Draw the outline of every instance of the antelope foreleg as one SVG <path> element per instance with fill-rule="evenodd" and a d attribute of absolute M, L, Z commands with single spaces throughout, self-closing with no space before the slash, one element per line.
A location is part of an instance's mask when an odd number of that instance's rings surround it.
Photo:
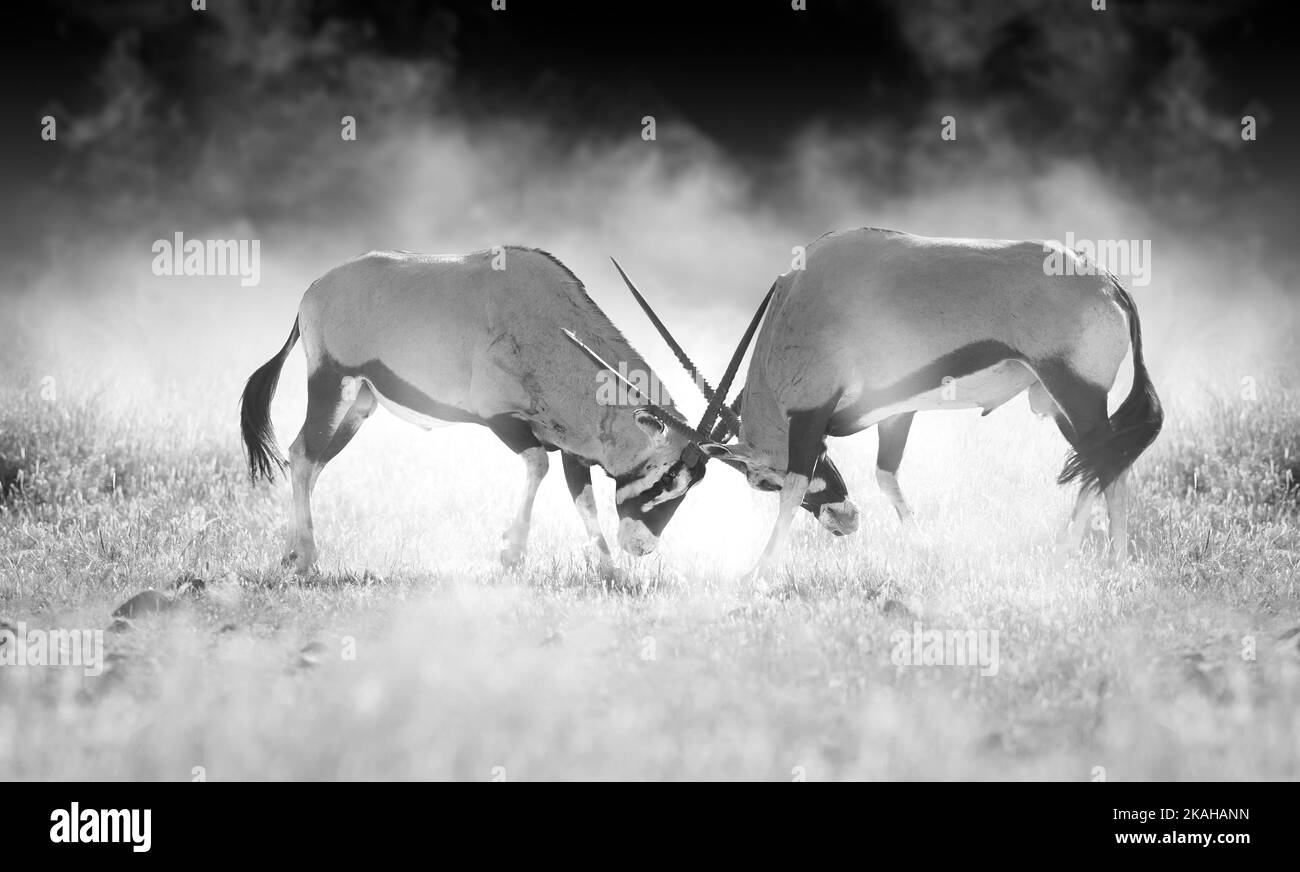
<path fill-rule="evenodd" d="M 785 548 L 796 510 L 801 506 L 810 483 L 810 477 L 801 473 L 789 472 L 785 477 L 780 493 L 780 504 L 777 518 L 767 544 L 759 561 L 750 575 L 751 581 L 757 581 L 775 566 Z"/>
<path fill-rule="evenodd" d="M 524 491 L 514 523 L 502 536 L 502 547 L 499 555 L 501 563 L 508 568 L 516 567 L 522 562 L 527 546 L 531 523 L 531 513 L 538 489 L 549 468 L 549 463 L 545 448 L 537 445 L 524 450 L 518 455 L 524 460 L 526 475 Z"/>

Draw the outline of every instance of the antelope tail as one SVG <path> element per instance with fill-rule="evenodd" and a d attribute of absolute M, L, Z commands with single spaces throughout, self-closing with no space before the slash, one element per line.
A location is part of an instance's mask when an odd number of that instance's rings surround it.
<path fill-rule="evenodd" d="M 1129 295 L 1112 276 L 1111 282 L 1128 317 L 1134 371 L 1132 387 L 1128 396 L 1109 420 L 1109 426 L 1086 436 L 1070 454 L 1058 479 L 1060 485 L 1078 479 L 1084 487 L 1092 486 L 1103 490 L 1133 464 L 1136 459 L 1154 442 L 1163 425 L 1163 413 L 1160 401 L 1152 384 L 1143 357 L 1140 321 L 1135 305 Z"/>
<path fill-rule="evenodd" d="M 279 450 L 270 418 L 270 407 L 284 363 L 300 335 L 299 323 L 296 318 L 293 327 L 285 344 L 277 354 L 260 367 L 249 377 L 241 397 L 241 432 L 246 451 L 250 476 L 253 481 L 262 478 L 272 481 L 288 464 Z"/>

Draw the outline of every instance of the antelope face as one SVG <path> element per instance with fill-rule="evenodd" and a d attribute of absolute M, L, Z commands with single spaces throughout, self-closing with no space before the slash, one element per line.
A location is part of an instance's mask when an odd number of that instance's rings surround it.
<path fill-rule="evenodd" d="M 672 439 L 662 421 L 650 414 L 638 411 L 636 421 L 651 440 L 651 456 L 634 472 L 616 478 L 616 506 L 619 517 L 618 542 L 621 549 L 636 557 L 652 553 L 658 546 L 659 537 L 689 489 L 702 480 L 705 470 L 704 458 L 700 458 L 693 464 L 683 454 L 682 447 Z"/>
<path fill-rule="evenodd" d="M 859 512 L 854 503 L 848 499 L 847 488 L 841 475 L 827 454 L 823 453 L 817 464 L 802 506 L 816 517 L 823 527 L 837 537 L 856 532 L 859 521 Z"/>
<path fill-rule="evenodd" d="M 801 506 L 814 515 L 825 529 L 838 537 L 856 532 L 859 522 L 859 513 L 855 504 L 848 498 L 846 485 L 839 471 L 824 451 L 818 461 Z M 743 468 L 750 486 L 763 491 L 780 491 L 787 473 L 774 467 L 766 455 L 744 444 L 721 445 L 709 443 L 702 447 L 711 456 Z"/>

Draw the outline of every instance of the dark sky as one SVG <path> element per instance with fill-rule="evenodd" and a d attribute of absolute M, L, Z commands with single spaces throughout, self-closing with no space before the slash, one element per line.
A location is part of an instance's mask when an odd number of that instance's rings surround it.
<path fill-rule="evenodd" d="M 856 121 L 872 113 L 907 111 L 950 82 L 938 81 L 933 69 L 900 32 L 899 9 L 926 10 L 935 19 L 959 22 L 951 10 L 1024 6 L 1026 14 L 1007 22 L 980 69 L 959 86 L 969 90 L 1032 90 L 1039 32 L 1070 29 L 1072 22 L 1056 13 L 1087 10 L 1088 0 L 928 2 L 924 0 L 810 0 L 807 12 L 791 12 L 787 0 L 718 0 L 686 4 L 625 0 L 509 0 L 507 12 L 493 12 L 489 0 L 455 2 L 322 0 L 299 5 L 315 27 L 331 20 L 365 33 L 368 48 L 398 56 L 433 56 L 452 62 L 467 112 L 547 112 L 558 122 L 587 129 L 617 122 L 619 105 L 680 115 L 728 147 L 751 153 L 778 148 L 787 136 L 813 120 Z M 52 103 L 75 109 L 95 100 L 95 76 L 113 42 L 134 31 L 142 35 L 141 55 L 179 91 L 200 86 L 201 71 L 186 68 L 190 42 L 214 26 L 180 0 L 39 0 L 7 8 L 1 64 L 6 116 L 27 119 Z M 1133 50 L 1149 61 L 1135 76 L 1154 75 L 1168 56 L 1170 33 L 1185 34 L 1197 43 L 1214 75 L 1217 101 L 1226 108 L 1257 102 L 1277 107 L 1294 99 L 1296 80 L 1290 3 L 1217 0 L 1112 0 L 1106 13 L 1088 13 L 1137 38 Z M 1295 126 L 1286 123 L 1261 150 L 1280 150 L 1284 141 L 1294 145 Z M 35 149 L 8 124 L 5 146 L 35 157 Z M 236 0 L 212 0 L 209 15 Z M 1061 101 L 1085 96 L 1068 92 L 1050 96 Z"/>
<path fill-rule="evenodd" d="M 272 18 L 294 49 L 285 64 L 240 57 L 229 8 L 242 7 L 244 27 L 266 3 L 211 0 L 208 13 L 192 12 L 186 0 L 52 0 L 9 5 L 0 53 L 0 102 L 4 115 L 0 183 L 19 207 L 2 217 L 6 238 L 26 249 L 65 216 L 186 176 L 188 159 L 242 113 L 262 125 L 303 89 L 328 94 L 356 86 L 338 72 L 348 59 L 431 61 L 448 76 L 434 95 L 386 107 L 395 119 L 449 114 L 466 124 L 493 124 L 512 117 L 543 123 L 559 142 L 599 142 L 629 135 L 644 114 L 691 127 L 755 179 L 777 171 L 791 142 L 810 128 L 865 131 L 875 146 L 858 169 L 889 184 L 912 153 L 917 130 L 931 131 L 947 111 L 1033 145 L 1035 156 L 1083 155 L 1151 199 L 1205 220 L 1220 207 L 1240 212 L 1242 196 L 1271 198 L 1270 212 L 1295 198 L 1297 80 L 1287 1 L 1110 0 L 1106 12 L 1093 12 L 1087 0 L 809 0 L 807 12 L 793 12 L 787 0 L 718 0 L 688 3 L 509 0 L 506 12 L 492 11 L 489 0 L 458 2 L 328 0 L 275 4 L 298 12 Z M 38 139 L 39 118 L 47 112 L 81 121 L 80 145 L 52 147 Z M 1261 116 L 1260 141 L 1242 149 L 1235 130 L 1246 111 Z M 250 194 L 248 213 L 274 208 Z M 148 98 L 111 100 L 135 87 Z"/>

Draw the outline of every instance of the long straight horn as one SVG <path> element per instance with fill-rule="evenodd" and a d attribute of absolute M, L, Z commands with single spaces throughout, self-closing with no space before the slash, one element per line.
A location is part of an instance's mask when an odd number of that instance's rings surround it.
<path fill-rule="evenodd" d="M 726 397 L 743 358 L 773 296 L 777 286 L 775 281 L 755 313 L 745 333 L 737 347 L 716 392 L 696 430 L 706 433 L 711 432 L 719 414 L 723 411 Z M 735 426 L 737 435 L 740 429 L 738 420 Z"/>
<path fill-rule="evenodd" d="M 570 330 L 563 329 L 564 335 L 602 369 L 610 371 L 624 386 L 630 393 L 639 396 L 643 402 L 643 408 L 661 421 L 667 426 L 694 442 L 701 441 L 701 434 L 692 428 L 688 423 L 671 412 L 655 404 L 638 388 L 620 374 L 618 370 L 608 364 L 592 349 L 584 343 Z"/>
<path fill-rule="evenodd" d="M 703 375 L 690 359 L 615 258 L 611 257 L 611 261 L 635 299 L 688 374 L 707 399 L 712 400 L 715 393 Z"/>
<path fill-rule="evenodd" d="M 631 293 L 692 380 L 708 402 L 715 400 L 716 393 L 647 301 L 615 258 L 611 257 L 612 262 Z M 728 425 L 738 432 L 740 425 L 738 417 L 729 409 L 724 406 L 721 412 Z"/>

